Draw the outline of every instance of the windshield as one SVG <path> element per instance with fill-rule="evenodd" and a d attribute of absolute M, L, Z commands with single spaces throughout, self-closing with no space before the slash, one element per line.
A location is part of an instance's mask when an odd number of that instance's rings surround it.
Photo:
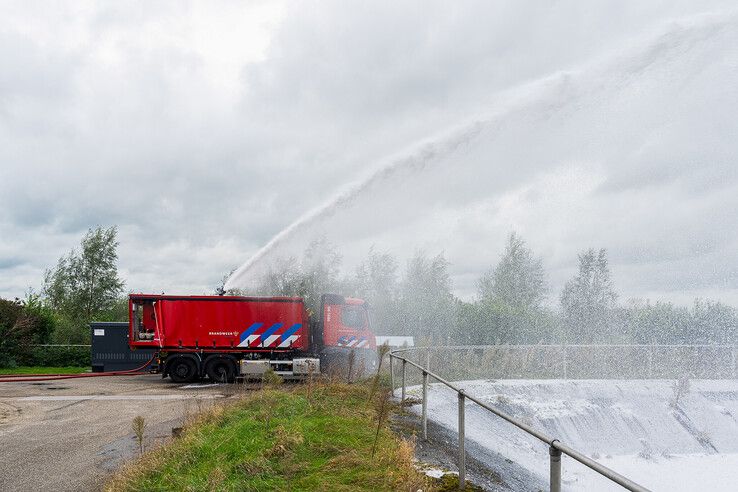
<path fill-rule="evenodd" d="M 342 309 L 341 318 L 342 325 L 350 328 L 359 329 L 365 328 L 366 324 L 366 312 L 364 308 L 360 306 L 344 305 Z"/>

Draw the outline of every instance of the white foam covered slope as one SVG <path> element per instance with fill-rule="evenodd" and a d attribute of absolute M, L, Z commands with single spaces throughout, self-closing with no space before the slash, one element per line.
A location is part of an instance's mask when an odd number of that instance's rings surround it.
<path fill-rule="evenodd" d="M 737 490 L 738 476 L 738 381 L 690 381 L 688 391 L 675 400 L 674 381 L 660 380 L 622 381 L 618 380 L 546 381 L 509 380 L 505 381 L 467 381 L 459 384 L 469 393 L 481 398 L 505 412 L 516 417 L 653 490 L 703 490 L 720 491 Z M 504 475 L 506 467 L 511 466 L 503 457 L 539 476 L 542 483 L 547 483 L 548 451 L 545 445 L 470 402 L 467 406 L 466 432 L 469 439 L 496 453 L 502 458 L 489 465 Z M 457 401 L 455 393 L 442 386 L 433 385 L 429 391 L 429 418 L 453 431 L 457 430 Z M 564 489 L 569 490 L 623 490 L 565 456 L 563 463 Z M 421 391 L 415 387 L 410 390 L 411 395 Z"/>

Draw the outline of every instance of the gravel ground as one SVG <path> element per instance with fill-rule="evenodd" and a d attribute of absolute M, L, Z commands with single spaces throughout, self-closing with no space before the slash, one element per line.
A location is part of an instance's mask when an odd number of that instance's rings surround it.
<path fill-rule="evenodd" d="M 177 385 L 156 375 L 73 379 L 31 383 L 0 383 L 0 491 L 80 491 L 99 490 L 110 473 L 125 459 L 135 455 L 137 447 L 131 428 L 131 420 L 138 415 L 144 416 L 147 422 L 145 446 L 155 446 L 170 437 L 172 427 L 179 427 L 186 416 L 204 408 L 225 395 L 225 387 L 214 385 Z"/>
<path fill-rule="evenodd" d="M 516 465 L 510 460 L 478 445 L 470 440 L 465 442 L 466 456 L 466 475 L 467 481 L 484 490 L 492 492 L 502 492 L 521 491 L 540 492 L 547 489 L 547 485 L 541 483 L 539 478 L 532 475 L 526 470 Z M 424 440 L 420 437 L 422 432 L 420 420 L 417 415 L 405 412 L 394 417 L 392 426 L 395 431 L 407 437 L 415 437 L 415 455 L 419 462 L 432 468 L 458 473 L 458 434 L 430 420 L 428 422 L 428 441 Z M 504 481 L 499 472 L 502 469 L 506 470 Z"/>

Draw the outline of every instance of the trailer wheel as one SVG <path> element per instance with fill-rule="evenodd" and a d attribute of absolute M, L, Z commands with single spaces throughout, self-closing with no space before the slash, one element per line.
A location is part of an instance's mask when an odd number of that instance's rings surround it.
<path fill-rule="evenodd" d="M 198 376 L 197 366 L 195 361 L 188 357 L 178 357 L 168 363 L 168 372 L 171 379 L 176 383 L 188 383 L 194 381 Z"/>
<path fill-rule="evenodd" d="M 235 362 L 231 357 L 222 356 L 218 357 L 213 357 L 206 362 L 205 370 L 208 376 L 212 381 L 219 382 L 232 382 L 235 380 L 236 370 Z"/>

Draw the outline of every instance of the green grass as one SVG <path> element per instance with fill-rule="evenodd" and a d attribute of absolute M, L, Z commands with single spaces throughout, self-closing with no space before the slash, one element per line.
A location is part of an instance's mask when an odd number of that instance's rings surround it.
<path fill-rule="evenodd" d="M 385 424 L 381 426 L 376 456 L 371 456 L 377 425 L 378 404 L 382 396 L 378 394 L 376 401 L 368 402 L 369 385 L 334 384 L 313 384 L 309 402 L 307 396 L 307 384 L 254 391 L 235 402 L 217 406 L 203 413 L 187 426 L 182 436 L 164 447 L 146 454 L 123 469 L 105 486 L 108 491 L 220 490 L 255 491 L 343 490 L 347 491 L 406 490 L 432 490 L 431 484 L 413 467 L 413 448 L 411 444 L 396 437 Z"/>
<path fill-rule="evenodd" d="M 74 374 L 89 371 L 90 367 L 72 367 L 74 366 L 58 367 L 32 366 L 20 366 L 13 368 L 0 368 L 0 375 L 19 374 Z"/>

